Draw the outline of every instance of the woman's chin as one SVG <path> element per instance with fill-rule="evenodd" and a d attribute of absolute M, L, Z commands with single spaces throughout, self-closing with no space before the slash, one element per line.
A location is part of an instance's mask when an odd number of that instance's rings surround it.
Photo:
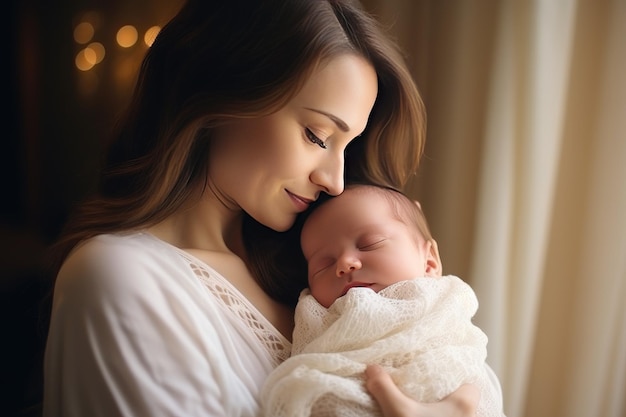
<path fill-rule="evenodd" d="M 296 221 L 296 216 L 294 215 L 295 216 L 286 217 L 282 219 L 275 219 L 277 220 L 273 226 L 269 226 L 269 227 L 278 232 L 285 232 L 293 227 L 293 226 Z"/>
<path fill-rule="evenodd" d="M 296 219 L 296 215 L 289 217 L 285 216 L 281 218 L 267 218 L 262 220 L 260 219 L 256 220 L 265 226 L 277 232 L 285 232 L 289 230 L 294 224 Z"/>
<path fill-rule="evenodd" d="M 291 229 L 295 221 L 295 219 L 288 223 L 284 223 L 276 226 L 277 227 L 268 226 L 271 228 L 275 231 L 278 232 L 285 232 Z"/>

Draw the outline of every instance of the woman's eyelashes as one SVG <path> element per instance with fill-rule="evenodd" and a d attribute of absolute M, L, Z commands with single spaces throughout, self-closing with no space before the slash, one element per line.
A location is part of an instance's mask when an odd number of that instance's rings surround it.
<path fill-rule="evenodd" d="M 317 145 L 323 149 L 327 149 L 327 146 L 324 141 L 316 136 L 309 128 L 305 128 L 305 133 L 309 141 Z"/>

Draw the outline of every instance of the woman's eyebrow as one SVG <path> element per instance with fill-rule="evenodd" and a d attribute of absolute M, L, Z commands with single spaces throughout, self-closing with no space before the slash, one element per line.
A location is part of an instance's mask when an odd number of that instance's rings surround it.
<path fill-rule="evenodd" d="M 348 125 L 342 120 L 334 115 L 324 111 L 317 109 L 311 108 L 307 108 L 305 107 L 306 110 L 309 110 L 323 115 L 327 117 L 333 121 L 338 127 L 338 128 L 344 132 L 348 132 L 350 129 Z"/>

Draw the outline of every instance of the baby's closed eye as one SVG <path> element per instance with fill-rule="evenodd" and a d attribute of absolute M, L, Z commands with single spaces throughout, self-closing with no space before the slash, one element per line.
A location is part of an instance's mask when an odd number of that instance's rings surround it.
<path fill-rule="evenodd" d="M 387 239 L 383 237 L 378 236 L 376 237 L 369 237 L 361 240 L 357 246 L 359 250 L 364 251 L 368 251 L 377 249 L 383 246 Z"/>
<path fill-rule="evenodd" d="M 310 276 L 314 276 L 325 270 L 334 264 L 335 260 L 329 257 L 315 259 L 309 260 L 309 268 L 308 268 Z"/>

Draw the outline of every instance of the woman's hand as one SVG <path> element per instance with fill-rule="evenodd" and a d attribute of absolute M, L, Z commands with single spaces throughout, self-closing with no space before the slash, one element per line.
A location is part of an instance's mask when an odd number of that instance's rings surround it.
<path fill-rule="evenodd" d="M 463 385 L 454 392 L 439 402 L 433 403 L 419 403 L 402 393 L 387 373 L 379 365 L 369 365 L 366 369 L 366 387 L 379 404 L 385 417 L 471 417 L 475 416 L 477 405 L 480 398 L 480 391 L 473 385 Z"/>

